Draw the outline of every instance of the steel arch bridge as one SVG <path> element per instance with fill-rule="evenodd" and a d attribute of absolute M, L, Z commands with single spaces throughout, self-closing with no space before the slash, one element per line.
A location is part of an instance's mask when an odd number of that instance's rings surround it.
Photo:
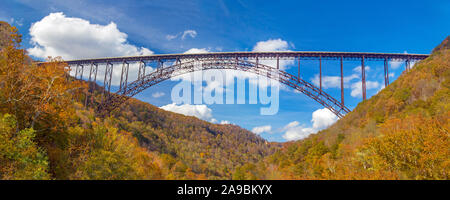
<path fill-rule="evenodd" d="M 102 115 L 107 114 L 124 103 L 128 99 L 148 88 L 173 77 L 201 70 L 222 69 L 230 69 L 248 72 L 269 78 L 280 82 L 306 95 L 330 110 L 340 118 L 351 111 L 344 104 L 343 60 L 361 61 L 361 74 L 362 92 L 363 100 L 366 99 L 365 60 L 384 61 L 384 80 L 386 87 L 389 83 L 389 67 L 388 62 L 392 60 L 405 62 L 405 70 L 409 71 L 411 62 L 421 60 L 426 58 L 430 55 L 421 54 L 366 53 L 344 52 L 229 52 L 227 53 L 176 54 L 122 57 L 87 59 L 66 61 L 71 69 L 75 68 L 73 76 L 77 79 L 83 79 L 84 68 L 89 67 L 89 76 L 85 79 L 89 82 L 96 82 L 98 73 L 99 63 L 105 66 L 103 81 L 104 91 L 101 104 L 97 107 L 97 111 Z M 335 60 L 340 61 L 341 100 L 339 101 L 322 90 L 322 60 Z M 319 86 L 316 86 L 302 79 L 300 75 L 300 66 L 301 60 L 319 60 Z M 296 60 L 298 64 L 298 73 L 295 75 L 279 69 L 279 60 Z M 111 87 L 113 68 L 115 64 L 121 65 L 121 72 L 119 90 L 112 94 Z M 128 82 L 130 63 L 139 63 L 139 69 L 136 80 L 132 82 Z M 147 74 L 145 73 L 146 63 L 156 62 L 157 66 L 156 70 Z M 259 60 L 276 60 L 276 66 L 272 67 L 267 65 L 261 64 Z M 86 97 L 85 106 L 89 104 L 86 92 Z M 173 63 L 168 66 L 164 66 L 164 62 Z"/>

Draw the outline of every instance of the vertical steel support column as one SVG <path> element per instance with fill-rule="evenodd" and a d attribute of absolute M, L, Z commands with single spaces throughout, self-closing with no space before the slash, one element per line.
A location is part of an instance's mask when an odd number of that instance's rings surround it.
<path fill-rule="evenodd" d="M 279 69 L 279 55 L 277 53 L 277 69 Z"/>
<path fill-rule="evenodd" d="M 123 62 L 121 76 L 119 91 L 122 91 L 122 93 L 125 93 L 127 86 L 128 79 L 129 63 L 124 60 Z"/>
<path fill-rule="evenodd" d="M 163 60 L 162 62 L 159 58 L 158 60 L 158 66 L 157 66 L 159 70 L 161 75 L 162 75 L 163 65 Z"/>
<path fill-rule="evenodd" d="M 298 58 L 298 78 L 300 81 L 300 55 Z"/>
<path fill-rule="evenodd" d="M 104 89 L 106 90 L 103 92 L 109 96 L 111 83 L 113 68 L 113 64 L 108 62 L 106 65 L 104 81 Z"/>
<path fill-rule="evenodd" d="M 319 74 L 320 88 L 320 95 L 322 91 L 322 62 L 321 64 L 322 59 L 321 58 L 323 57 L 319 56 Z"/>
<path fill-rule="evenodd" d="M 80 70 L 81 68 L 80 76 L 80 80 L 84 79 L 83 78 L 84 69 L 84 65 L 81 65 L 81 66 Z"/>
<path fill-rule="evenodd" d="M 89 71 L 88 86 L 88 88 L 85 93 L 85 99 L 84 106 L 87 107 L 88 103 L 89 95 L 90 90 L 91 92 L 90 88 L 91 84 L 90 81 L 91 83 L 92 72 L 93 64 L 91 63 Z"/>
<path fill-rule="evenodd" d="M 364 55 L 362 56 L 361 65 L 362 81 L 362 91 L 363 101 L 366 100 L 366 87 L 365 72 L 365 67 L 364 63 L 365 59 Z"/>
<path fill-rule="evenodd" d="M 66 78 L 68 81 L 69 83 L 70 81 L 70 73 L 72 69 L 71 70 L 71 65 L 68 65 L 68 72 Z"/>
<path fill-rule="evenodd" d="M 405 67 L 406 67 L 406 71 L 409 71 L 410 69 L 410 61 L 408 57 L 406 60 Z"/>
<path fill-rule="evenodd" d="M 78 69 L 80 65 L 78 64 L 77 63 L 75 70 L 75 77 L 74 75 L 76 81 L 78 74 Z"/>
<path fill-rule="evenodd" d="M 145 75 L 145 62 L 141 60 L 140 59 L 139 64 L 138 79 L 143 79 L 143 78 Z"/>
<path fill-rule="evenodd" d="M 89 72 L 88 83 L 91 82 L 92 78 L 93 68 L 93 63 L 91 62 L 90 68 Z"/>
<path fill-rule="evenodd" d="M 97 76 L 98 68 L 98 64 L 96 63 L 93 64 L 94 68 L 91 70 L 94 72 L 92 72 L 94 76 L 93 82 L 93 86 L 94 86 L 98 85 L 96 84 Z M 91 106 L 94 102 L 94 99 L 95 95 L 91 95 Z M 93 90 L 91 90 L 93 94 L 94 93 Z"/>
<path fill-rule="evenodd" d="M 384 62 L 384 75 L 385 87 L 387 87 L 389 83 L 388 78 L 389 77 L 388 70 L 388 64 L 387 57 L 385 57 Z"/>
<path fill-rule="evenodd" d="M 344 104 L 344 84 L 343 69 L 343 56 L 341 56 L 340 61 L 340 73 L 341 79 L 340 77 L 341 81 L 340 79 L 341 83 L 341 108 L 343 108 Z"/>
<path fill-rule="evenodd" d="M 256 57 L 256 68 L 258 68 L 259 63 L 259 59 L 257 55 Z"/>

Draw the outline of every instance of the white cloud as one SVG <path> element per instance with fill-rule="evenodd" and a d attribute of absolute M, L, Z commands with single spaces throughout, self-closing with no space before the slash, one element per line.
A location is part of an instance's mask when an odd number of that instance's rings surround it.
<path fill-rule="evenodd" d="M 166 39 L 169 40 L 169 41 L 178 37 L 178 33 L 177 35 L 166 35 Z"/>
<path fill-rule="evenodd" d="M 190 36 L 191 38 L 195 38 L 197 36 L 197 32 L 194 30 L 185 30 L 182 35 L 181 39 L 183 40 L 187 37 L 185 36 Z"/>
<path fill-rule="evenodd" d="M 326 108 L 322 108 L 324 109 L 319 109 L 313 112 L 312 117 L 313 129 L 317 130 L 318 131 L 326 128 L 333 124 L 333 123 L 337 121 L 338 117 L 328 109 Z"/>
<path fill-rule="evenodd" d="M 389 65 L 392 69 L 396 69 L 400 67 L 403 63 L 404 62 L 398 61 L 391 61 L 390 60 Z"/>
<path fill-rule="evenodd" d="M 271 131 L 271 126 L 269 125 L 264 125 L 266 126 L 261 126 L 255 127 L 250 131 L 256 134 L 260 134 L 265 132 L 268 133 Z"/>
<path fill-rule="evenodd" d="M 351 96 L 354 97 L 361 97 L 362 95 L 362 81 L 360 81 L 353 83 L 351 86 Z M 366 90 L 378 88 L 380 87 L 380 84 L 376 81 L 366 81 Z"/>
<path fill-rule="evenodd" d="M 361 66 L 358 66 L 354 68 L 353 67 L 353 71 L 359 73 L 361 73 Z M 366 72 L 370 71 L 370 66 L 365 66 L 365 70 Z"/>
<path fill-rule="evenodd" d="M 152 97 L 157 98 L 164 96 L 166 94 L 163 92 L 156 92 L 152 94 Z"/>
<path fill-rule="evenodd" d="M 331 88 L 339 88 L 341 87 L 341 83 L 340 76 L 322 76 L 322 86 L 324 89 Z M 349 86 L 349 82 L 355 79 L 359 78 L 360 77 L 356 74 L 353 74 L 349 76 L 344 76 L 344 88 L 348 88 Z M 318 74 L 316 74 L 311 80 L 314 85 L 319 86 L 320 84 L 320 79 Z"/>
<path fill-rule="evenodd" d="M 214 119 L 212 115 L 212 110 L 205 105 L 191 105 L 189 104 L 177 105 L 174 103 L 163 106 L 159 108 L 169 111 L 189 116 L 194 116 L 200 119 L 208 121 L 216 122 L 218 121 Z"/>
<path fill-rule="evenodd" d="M 257 42 L 252 51 L 255 52 L 260 52 L 281 51 L 290 51 L 288 42 L 280 39 L 270 39 L 266 41 L 261 41 Z M 286 70 L 289 65 L 293 65 L 295 61 L 291 60 L 280 60 L 279 63 L 279 68 L 282 70 Z M 276 60 L 260 60 L 259 62 L 262 64 L 267 65 L 272 67 L 276 67 Z"/>
<path fill-rule="evenodd" d="M 381 85 L 381 86 L 377 91 L 376 93 L 379 93 L 381 90 L 385 88 L 385 85 Z"/>
<path fill-rule="evenodd" d="M 326 108 L 322 108 L 324 109 L 319 109 L 313 112 L 311 121 L 312 123 L 312 127 L 307 127 L 302 125 L 297 121 L 295 121 L 291 122 L 284 127 L 283 126 L 282 131 L 286 131 L 285 132 L 282 137 L 287 140 L 289 141 L 303 139 L 307 137 L 311 134 L 315 133 L 328 127 L 334 123 L 338 120 L 337 116 Z"/>
<path fill-rule="evenodd" d="M 171 34 L 166 35 L 166 39 L 169 41 L 174 40 L 172 39 L 178 38 L 181 34 L 181 40 L 187 39 L 185 38 L 188 36 L 192 38 L 195 38 L 197 36 L 197 32 L 194 30 L 185 30 L 184 32 L 180 32 L 174 35 L 169 35 Z"/>
<path fill-rule="evenodd" d="M 286 41 L 279 39 L 270 39 L 266 41 L 261 41 L 257 42 L 255 46 L 253 47 L 253 51 L 258 52 L 278 51 L 287 51 L 289 47 L 288 41 L 287 43 Z"/>
<path fill-rule="evenodd" d="M 66 17 L 62 12 L 52 13 L 33 24 L 30 29 L 31 42 L 33 46 L 27 50 L 32 55 L 41 58 L 45 58 L 49 56 L 60 56 L 64 59 L 96 58 L 101 57 L 128 56 L 139 55 L 150 55 L 154 53 L 150 50 L 143 47 L 137 47 L 127 42 L 127 34 L 120 31 L 114 21 L 107 25 L 91 24 L 89 21 L 79 18 Z"/>
<path fill-rule="evenodd" d="M 188 54 L 192 54 L 203 53 L 207 53 L 210 51 L 205 48 L 192 48 L 183 53 Z"/>
<path fill-rule="evenodd" d="M 224 125 L 225 124 L 231 124 L 231 122 L 226 120 L 221 120 L 220 124 Z"/>
<path fill-rule="evenodd" d="M 31 42 L 33 46 L 27 50 L 32 55 L 41 58 L 60 56 L 64 59 L 77 59 L 88 58 L 109 57 L 122 56 L 145 55 L 150 55 L 154 53 L 149 49 L 132 45 L 127 42 L 127 34 L 121 32 L 113 22 L 107 25 L 92 24 L 88 21 L 80 18 L 76 18 L 66 17 L 62 12 L 57 13 L 51 13 L 47 16 L 33 24 L 30 29 Z M 121 65 L 114 64 L 113 73 L 112 85 L 119 85 L 121 73 Z M 129 82 L 136 80 L 139 68 L 137 64 L 130 64 L 129 69 Z M 99 64 L 98 71 L 97 81 L 103 82 L 105 67 Z M 89 74 L 89 66 L 85 66 L 83 73 L 85 80 Z M 150 67 L 146 67 L 147 74 L 154 70 Z M 71 74 L 74 75 L 76 71 L 72 70 Z"/>

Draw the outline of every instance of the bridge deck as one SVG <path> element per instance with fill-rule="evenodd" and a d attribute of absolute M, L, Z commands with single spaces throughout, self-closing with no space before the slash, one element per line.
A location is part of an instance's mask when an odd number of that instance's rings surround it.
<path fill-rule="evenodd" d="M 421 60 L 427 58 L 429 54 L 416 54 L 394 53 L 379 53 L 357 52 L 334 52 L 290 51 L 284 52 L 218 52 L 208 53 L 186 54 L 162 54 L 158 55 L 136 56 L 117 57 L 99 58 L 87 59 L 71 60 L 65 61 L 69 64 L 79 64 L 102 63 L 110 62 L 113 63 L 126 61 L 126 62 L 149 61 L 157 60 L 166 61 L 181 59 L 195 59 L 218 58 L 227 58 L 250 59 L 255 59 L 257 58 L 262 60 L 273 59 L 279 59 L 283 60 L 300 58 L 304 60 L 314 60 L 320 58 L 324 60 L 336 60 L 342 58 L 345 60 L 358 60 L 363 57 L 367 60 L 382 60 L 386 59 L 399 60 Z"/>

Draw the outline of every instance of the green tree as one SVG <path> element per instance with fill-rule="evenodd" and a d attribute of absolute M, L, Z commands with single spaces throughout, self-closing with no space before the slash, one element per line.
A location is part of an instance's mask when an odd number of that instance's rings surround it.
<path fill-rule="evenodd" d="M 4 115 L 0 114 L 0 179 L 48 179 L 51 177 L 48 173 L 48 160 L 45 151 L 36 144 L 33 140 L 35 137 L 35 131 L 30 128 L 17 131 L 17 123 L 14 116 L 7 114 Z"/>

